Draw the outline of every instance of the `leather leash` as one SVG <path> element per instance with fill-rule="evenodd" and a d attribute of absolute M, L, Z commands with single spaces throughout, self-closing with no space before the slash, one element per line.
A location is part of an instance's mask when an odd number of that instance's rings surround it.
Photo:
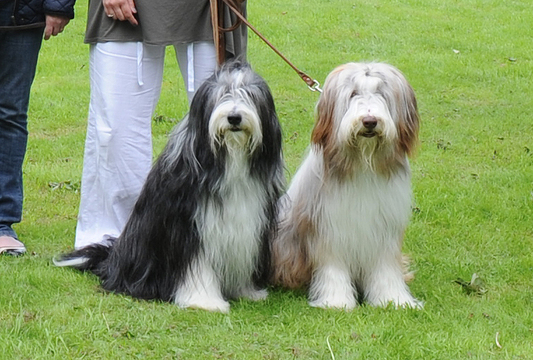
<path fill-rule="evenodd" d="M 241 12 L 236 6 L 236 0 L 210 0 L 211 4 L 211 15 L 212 19 L 215 45 L 217 52 L 217 59 L 220 65 L 225 59 L 225 48 L 224 33 L 229 32 L 234 30 L 243 23 L 247 26 L 266 44 L 292 68 L 307 85 L 310 90 L 314 92 L 315 91 L 322 92 L 319 82 L 309 76 L 304 72 L 299 69 L 270 42 L 252 25 L 247 20 Z M 224 28 L 220 25 L 223 24 L 223 18 L 222 5 L 225 4 L 238 18 L 234 25 L 228 28 Z"/>

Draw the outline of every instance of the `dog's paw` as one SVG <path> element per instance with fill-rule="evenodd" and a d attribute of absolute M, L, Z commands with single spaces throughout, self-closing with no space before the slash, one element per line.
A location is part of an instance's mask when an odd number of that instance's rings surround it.
<path fill-rule="evenodd" d="M 316 307 L 326 309 L 332 309 L 345 310 L 347 311 L 352 310 L 358 305 L 354 297 L 351 298 L 347 297 L 345 298 L 340 298 L 320 299 L 309 301 L 309 305 L 312 307 Z"/>
<path fill-rule="evenodd" d="M 253 289 L 247 289 L 241 292 L 241 293 L 240 297 L 248 299 L 254 301 L 260 301 L 265 300 L 268 296 L 268 291 L 265 289 L 261 289 L 259 290 L 251 288 Z"/>
<path fill-rule="evenodd" d="M 230 304 L 226 301 L 221 299 L 204 299 L 206 300 L 200 300 L 193 302 L 181 304 L 179 302 L 177 305 L 182 308 L 197 309 L 205 310 L 213 312 L 229 313 L 230 308 Z"/>
<path fill-rule="evenodd" d="M 424 306 L 423 302 L 416 299 L 409 294 L 402 294 L 401 296 L 384 298 L 380 300 L 375 300 L 370 302 L 371 305 L 378 307 L 386 307 L 392 304 L 396 308 L 406 308 L 417 309 L 421 310 Z"/>
<path fill-rule="evenodd" d="M 220 291 L 217 287 L 212 286 L 207 288 L 203 287 L 181 288 L 176 294 L 174 300 L 175 304 L 182 308 L 201 309 L 209 311 L 227 313 L 229 312 L 230 306 L 229 302 L 225 300 Z"/>
<path fill-rule="evenodd" d="M 412 297 L 410 299 L 400 303 L 393 302 L 397 309 L 398 308 L 409 308 L 414 309 L 421 310 L 425 307 L 424 306 L 423 302 Z"/>

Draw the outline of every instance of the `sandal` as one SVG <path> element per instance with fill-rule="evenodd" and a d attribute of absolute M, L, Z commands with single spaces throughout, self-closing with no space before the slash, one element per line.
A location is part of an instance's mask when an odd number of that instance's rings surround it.
<path fill-rule="evenodd" d="M 0 236 L 0 254 L 4 253 L 8 255 L 16 256 L 24 254 L 26 251 L 24 244 L 15 238 L 7 235 L 2 235 L 4 236 Z"/>

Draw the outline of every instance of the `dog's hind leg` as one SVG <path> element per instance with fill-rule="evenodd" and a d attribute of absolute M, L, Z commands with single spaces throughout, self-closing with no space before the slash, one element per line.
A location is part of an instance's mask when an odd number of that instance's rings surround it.
<path fill-rule="evenodd" d="M 343 268 L 337 264 L 329 263 L 318 267 L 314 273 L 311 282 L 309 292 L 309 302 L 310 306 L 324 308 L 335 308 L 349 310 L 353 309 L 357 305 L 355 295 L 355 290 L 352 284 L 351 278 L 348 270 Z"/>
<path fill-rule="evenodd" d="M 225 313 L 229 312 L 230 306 L 223 296 L 221 290 L 221 284 L 219 279 L 209 263 L 202 257 L 195 260 L 191 267 L 188 271 L 183 282 L 177 288 L 174 301 L 179 307 L 186 308 L 194 308 Z"/>

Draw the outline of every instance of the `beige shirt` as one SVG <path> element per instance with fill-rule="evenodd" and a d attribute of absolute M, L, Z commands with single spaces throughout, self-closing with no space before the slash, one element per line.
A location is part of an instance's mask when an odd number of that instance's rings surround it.
<path fill-rule="evenodd" d="M 138 26 L 131 25 L 128 21 L 120 21 L 107 17 L 101 0 L 89 0 L 87 27 L 85 37 L 85 43 L 142 41 L 148 44 L 163 45 L 169 45 L 202 41 L 213 41 L 213 34 L 211 21 L 209 0 L 135 0 L 137 12 L 136 16 L 139 22 Z M 245 25 L 242 25 L 234 31 L 226 34 L 226 50 L 233 56 L 246 56 L 247 30 Z M 234 14 L 230 14 L 230 10 L 225 7 L 225 27 L 234 22 L 236 18 Z M 246 1 L 241 5 L 246 13 Z"/>

